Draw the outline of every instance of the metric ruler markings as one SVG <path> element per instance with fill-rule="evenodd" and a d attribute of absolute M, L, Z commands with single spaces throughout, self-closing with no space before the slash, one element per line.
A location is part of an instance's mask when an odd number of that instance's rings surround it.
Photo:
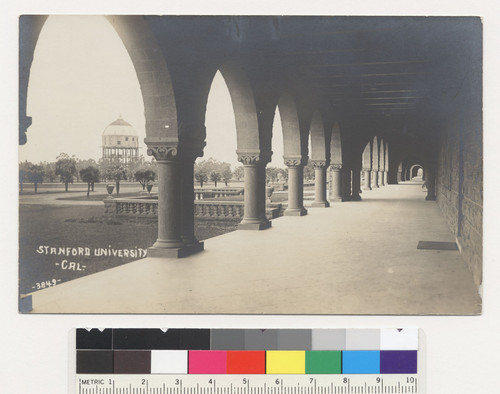
<path fill-rule="evenodd" d="M 227 380 L 223 375 L 215 379 L 205 375 L 189 375 L 188 379 L 180 376 L 175 378 L 158 375 L 150 376 L 146 375 L 132 377 L 128 375 L 119 376 L 113 375 L 106 375 L 98 378 L 100 384 L 84 384 L 91 381 L 87 376 L 79 378 L 78 394 L 236 394 L 418 394 L 418 375 L 343 375 L 334 377 L 330 376 L 302 375 L 262 375 L 249 378 L 237 377 L 241 381 L 245 379 L 247 383 L 237 385 L 233 384 L 234 376 Z"/>
<path fill-rule="evenodd" d="M 418 394 L 418 380 L 420 369 L 418 337 L 418 329 L 349 329 L 287 330 L 225 329 L 112 329 L 98 330 L 77 329 L 75 359 L 76 373 L 73 388 L 77 394 L 401 394 Z"/>

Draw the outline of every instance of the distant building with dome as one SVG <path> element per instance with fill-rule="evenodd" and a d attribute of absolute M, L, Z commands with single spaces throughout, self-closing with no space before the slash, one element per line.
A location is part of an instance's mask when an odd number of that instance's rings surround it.
<path fill-rule="evenodd" d="M 104 130 L 102 136 L 102 157 L 103 161 L 118 161 L 123 163 L 127 163 L 139 160 L 139 138 L 138 134 L 134 128 L 119 115 L 119 118 L 107 126 Z"/>

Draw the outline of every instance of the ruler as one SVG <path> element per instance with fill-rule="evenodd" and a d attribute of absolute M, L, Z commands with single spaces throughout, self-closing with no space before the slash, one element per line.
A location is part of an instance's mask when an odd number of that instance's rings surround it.
<path fill-rule="evenodd" d="M 85 375 L 78 374 L 76 382 L 76 393 L 81 394 L 380 394 L 404 393 L 419 394 L 418 374 L 403 375 L 399 374 L 353 374 L 331 375 L 168 375 L 161 374 L 135 375 L 97 375 L 93 374 Z"/>
<path fill-rule="evenodd" d="M 73 337 L 69 393 L 84 394 L 396 394 L 425 394 L 425 388 L 422 333 L 413 328 L 399 329 L 265 329 L 119 329 L 77 329 Z"/>

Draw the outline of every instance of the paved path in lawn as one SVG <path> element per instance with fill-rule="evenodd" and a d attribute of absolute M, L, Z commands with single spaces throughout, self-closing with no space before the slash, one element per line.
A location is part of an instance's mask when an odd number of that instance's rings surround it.
<path fill-rule="evenodd" d="M 273 220 L 272 228 L 262 231 L 237 231 L 206 240 L 204 252 L 182 259 L 146 258 L 33 293 L 33 312 L 95 313 L 216 313 L 285 314 L 444 314 L 455 315 L 480 313 L 481 301 L 469 270 L 458 251 L 417 250 L 418 241 L 455 241 L 436 203 L 424 200 L 425 194 L 420 183 L 405 183 L 398 185 L 391 185 L 364 192 L 360 202 L 333 203 L 330 208 L 309 208 L 309 214 L 303 217 L 284 217 Z"/>

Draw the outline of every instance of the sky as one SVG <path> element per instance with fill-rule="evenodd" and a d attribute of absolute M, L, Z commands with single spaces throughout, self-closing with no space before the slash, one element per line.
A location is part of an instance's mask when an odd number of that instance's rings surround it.
<path fill-rule="evenodd" d="M 101 155 L 101 136 L 106 126 L 121 116 L 135 128 L 139 135 L 140 153 L 149 159 L 143 141 L 146 135 L 145 130 L 144 108 L 138 80 L 131 60 L 121 40 L 109 22 L 103 16 L 50 16 L 42 29 L 35 52 L 30 75 L 27 104 L 27 114 L 34 120 L 27 133 L 28 142 L 19 148 L 19 160 L 37 163 L 43 161 L 55 161 L 57 156 L 63 152 L 81 159 L 99 159 Z M 229 92 L 221 74 L 217 72 L 208 97 L 206 117 L 207 142 L 202 160 L 212 157 L 237 167 L 235 121 Z M 273 160 L 268 166 L 283 167 L 283 144 L 280 118 L 277 111 L 273 128 Z"/>

